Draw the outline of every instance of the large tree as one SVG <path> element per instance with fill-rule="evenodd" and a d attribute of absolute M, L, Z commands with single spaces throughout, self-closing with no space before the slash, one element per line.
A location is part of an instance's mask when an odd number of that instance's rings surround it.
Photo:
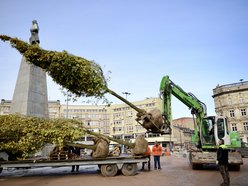
<path fill-rule="evenodd" d="M 16 157 L 24 158 L 33 153 L 36 152 L 47 143 L 51 143 L 57 145 L 55 146 L 63 147 L 66 143 L 75 141 L 80 139 L 84 134 L 84 130 L 82 128 L 82 123 L 75 120 L 61 119 L 45 119 L 34 117 L 30 117 L 18 115 L 2 115 L 0 118 L 0 151 L 5 151 L 10 154 Z"/>

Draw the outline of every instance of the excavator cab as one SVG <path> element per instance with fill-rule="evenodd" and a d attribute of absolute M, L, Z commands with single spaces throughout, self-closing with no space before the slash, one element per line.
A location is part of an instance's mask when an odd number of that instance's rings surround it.
<path fill-rule="evenodd" d="M 226 145 L 230 145 L 230 141 L 228 129 L 227 125 L 226 118 L 220 116 L 216 117 L 214 116 L 211 116 L 203 118 L 200 127 L 200 135 L 201 143 L 203 148 L 216 148 L 217 145 L 218 147 L 219 139 L 224 139 Z"/>
<path fill-rule="evenodd" d="M 210 116 L 203 118 L 203 119 L 201 123 L 200 130 L 200 136 L 202 148 L 206 148 L 210 149 L 215 148 L 219 145 L 219 141 L 220 139 L 224 139 L 225 143 L 225 145 L 230 147 L 233 148 L 239 147 L 241 143 L 239 137 L 239 135 L 235 132 L 229 132 L 228 127 L 227 120 L 225 117 L 219 116 Z"/>
<path fill-rule="evenodd" d="M 215 137 L 214 133 L 214 129 L 215 121 L 214 117 L 205 117 L 207 118 L 203 118 L 201 124 L 200 129 L 200 133 L 201 145 L 203 146 L 207 146 L 212 147 L 216 145 Z"/>

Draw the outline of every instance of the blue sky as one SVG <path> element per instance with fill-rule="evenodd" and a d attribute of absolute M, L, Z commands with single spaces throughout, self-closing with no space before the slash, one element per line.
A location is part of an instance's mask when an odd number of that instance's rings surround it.
<path fill-rule="evenodd" d="M 38 21 L 40 29 L 39 36 L 41 41 L 40 46 L 45 49 L 59 51 L 66 50 L 71 53 L 99 63 L 105 72 L 111 71 L 110 77 L 109 88 L 120 94 L 126 91 L 132 94 L 128 96 L 128 100 L 133 101 L 143 100 L 147 97 L 158 97 L 160 82 L 164 75 L 169 75 L 172 81 L 180 86 L 187 92 L 192 92 L 203 102 L 208 106 L 208 115 L 215 115 L 212 89 L 218 84 L 222 85 L 237 82 L 241 79 L 248 80 L 248 10 L 248 0 L 209 0 L 205 1 L 191 0 L 156 0 L 152 1 L 146 0 L 73 0 L 69 1 L 63 0 L 45 0 L 41 1 L 21 0 L 0 0 L 0 33 L 16 37 L 28 41 L 30 34 L 29 30 L 34 19 Z M 7 44 L 0 41 L 0 99 L 12 99 L 13 93 L 21 59 L 21 55 Z M 58 86 L 48 77 L 48 94 L 49 100 L 60 100 L 63 104 L 65 99 Z M 182 104 L 174 99 L 172 104 L 174 118 L 190 116 L 190 111 Z M 109 100 L 115 103 L 121 103 L 112 96 L 108 96 Z"/>

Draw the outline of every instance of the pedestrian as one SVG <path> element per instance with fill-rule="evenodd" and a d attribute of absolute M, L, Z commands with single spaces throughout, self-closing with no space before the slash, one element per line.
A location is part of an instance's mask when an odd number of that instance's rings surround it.
<path fill-rule="evenodd" d="M 162 148 L 158 142 L 156 141 L 155 140 L 155 145 L 153 146 L 152 151 L 154 158 L 154 169 L 161 169 L 160 161 L 160 157 L 162 154 Z"/>
<path fill-rule="evenodd" d="M 225 144 L 224 145 L 224 141 L 225 140 L 221 139 L 219 141 L 219 147 L 217 151 L 217 164 L 219 165 L 219 169 L 223 179 L 223 184 L 222 182 L 221 186 L 229 186 L 230 184 L 230 179 L 228 169 L 228 150 Z"/>
<path fill-rule="evenodd" d="M 76 158 L 80 157 L 80 148 L 74 147 L 71 148 L 72 159 L 78 159 Z M 75 170 L 76 167 L 76 172 L 79 172 L 79 165 L 72 165 L 72 169 L 71 172 L 74 172 Z"/>
<path fill-rule="evenodd" d="M 147 151 L 146 149 L 145 157 L 149 158 L 148 159 L 148 163 L 147 161 L 148 166 L 148 170 L 150 170 L 150 161 L 151 151 L 149 146 L 147 146 Z M 142 167 L 141 171 L 143 171 L 145 166 L 146 162 L 142 162 Z"/>

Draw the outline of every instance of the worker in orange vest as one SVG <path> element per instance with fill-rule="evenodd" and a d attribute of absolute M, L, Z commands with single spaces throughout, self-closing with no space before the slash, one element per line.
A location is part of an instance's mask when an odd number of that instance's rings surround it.
<path fill-rule="evenodd" d="M 148 159 L 148 163 L 147 161 L 148 165 L 148 170 L 150 170 L 150 159 L 151 151 L 149 146 L 148 145 L 147 150 L 145 154 L 145 157 L 149 158 Z M 144 165 L 145 167 L 146 162 L 142 162 L 142 167 L 141 171 L 145 170 L 144 169 Z"/>
<path fill-rule="evenodd" d="M 154 169 L 161 169 L 160 161 L 160 157 L 162 154 L 162 148 L 158 142 L 156 141 L 155 140 L 155 145 L 153 146 L 152 151 L 154 158 Z"/>

